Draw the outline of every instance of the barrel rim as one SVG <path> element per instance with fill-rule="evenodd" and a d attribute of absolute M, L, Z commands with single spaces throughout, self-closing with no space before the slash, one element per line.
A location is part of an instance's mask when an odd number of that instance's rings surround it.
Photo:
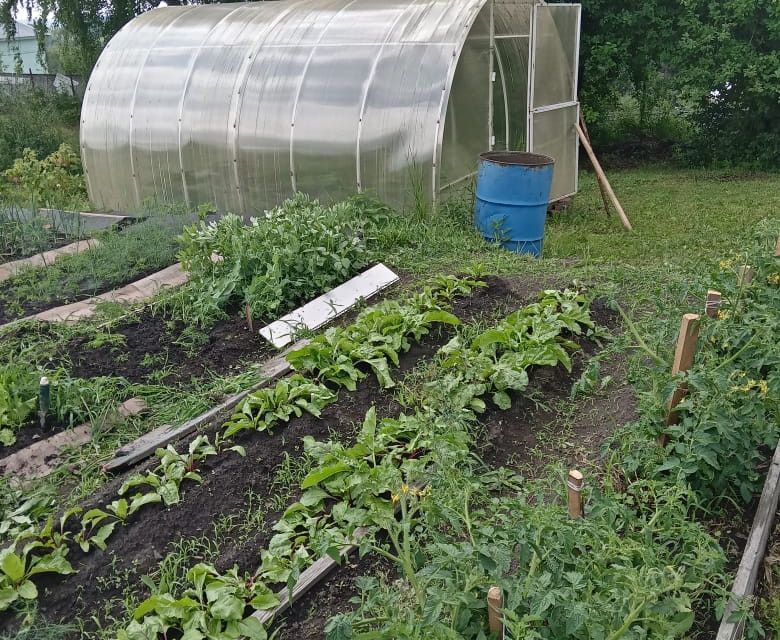
<path fill-rule="evenodd" d="M 487 151 L 482 153 L 479 157 L 481 161 L 485 161 L 504 166 L 518 166 L 539 167 L 554 164 L 554 158 L 545 155 L 521 151 Z"/>

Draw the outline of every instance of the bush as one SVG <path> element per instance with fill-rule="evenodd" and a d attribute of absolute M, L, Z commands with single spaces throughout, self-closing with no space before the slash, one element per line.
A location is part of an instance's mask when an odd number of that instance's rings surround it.
<path fill-rule="evenodd" d="M 26 149 L 31 149 L 40 157 L 48 156 L 57 150 L 62 143 L 67 143 L 74 149 L 78 149 L 78 127 L 80 108 L 79 101 L 67 95 L 47 93 L 39 90 L 14 88 L 15 89 L 0 89 L 0 171 L 9 168 L 17 158 L 21 157 Z"/>
<path fill-rule="evenodd" d="M 31 149 L 25 149 L 21 158 L 16 159 L 11 168 L 2 173 L 7 182 L 10 199 L 26 204 L 30 204 L 34 208 L 43 207 L 59 209 L 76 208 L 86 199 L 86 189 L 79 156 L 66 144 L 62 144 L 57 150 L 42 160 L 38 159 L 37 153 Z"/>

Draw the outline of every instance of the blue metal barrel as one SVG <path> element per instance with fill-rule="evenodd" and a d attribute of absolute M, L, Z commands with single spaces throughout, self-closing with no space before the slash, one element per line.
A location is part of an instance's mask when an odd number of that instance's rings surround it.
<path fill-rule="evenodd" d="M 493 151 L 480 154 L 476 188 L 475 225 L 487 240 L 500 242 L 504 248 L 521 253 L 529 253 L 537 257 L 541 254 L 544 235 L 544 228 L 553 175 L 554 160 L 547 156 L 523 152 Z"/>

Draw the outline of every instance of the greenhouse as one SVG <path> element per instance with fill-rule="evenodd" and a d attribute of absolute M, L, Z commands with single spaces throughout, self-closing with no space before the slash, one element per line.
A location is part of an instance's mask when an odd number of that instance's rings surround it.
<path fill-rule="evenodd" d="M 527 150 L 552 156 L 556 160 L 551 199 L 560 199 L 577 191 L 577 76 L 580 6 L 571 4 L 545 5 L 519 0 L 282 0 L 265 2 L 159 8 L 141 15 L 124 27 L 106 47 L 90 79 L 82 110 L 81 145 L 90 199 L 100 209 L 133 212 L 149 202 L 180 202 L 192 209 L 205 202 L 221 210 L 251 215 L 273 206 L 298 191 L 331 201 L 358 192 L 373 194 L 398 207 L 437 202 L 444 193 L 469 183 L 475 172 L 479 153 L 489 149 Z"/>

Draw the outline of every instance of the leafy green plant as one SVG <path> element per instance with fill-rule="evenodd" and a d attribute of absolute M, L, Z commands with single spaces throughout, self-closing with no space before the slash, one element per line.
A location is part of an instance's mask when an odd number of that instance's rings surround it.
<path fill-rule="evenodd" d="M 524 390 L 528 383 L 527 369 L 532 366 L 554 366 L 561 364 L 570 372 L 571 360 L 568 352 L 579 348 L 577 344 L 562 335 L 564 331 L 576 336 L 593 327 L 586 300 L 578 293 L 568 290 L 564 292 L 545 291 L 539 302 L 512 313 L 494 327 L 473 338 L 467 345 L 458 335 L 442 349 L 443 358 L 441 365 L 444 375 L 438 380 L 429 384 L 429 399 L 434 402 L 443 402 L 458 408 L 465 408 L 479 413 L 486 409 L 482 396 L 490 391 L 494 403 L 501 409 L 511 408 L 510 391 L 518 392 Z"/>
<path fill-rule="evenodd" d="M 264 640 L 268 637 L 262 623 L 250 615 L 245 615 L 247 608 L 257 611 L 273 608 L 278 602 L 276 595 L 261 581 L 256 576 L 248 575 L 240 576 L 237 567 L 221 574 L 213 567 L 200 562 L 187 572 L 187 581 L 191 586 L 178 597 L 168 591 L 167 585 L 153 585 L 153 594 L 138 606 L 134 613 L 134 619 L 126 629 L 119 632 L 118 640 L 147 640 L 167 635 L 171 629 L 181 629 L 187 639 L 211 638 L 225 640 L 244 638 L 252 640 Z"/>
<path fill-rule="evenodd" d="M 321 416 L 321 410 L 336 400 L 337 395 L 322 384 L 313 382 L 297 374 L 280 380 L 273 388 L 263 388 L 248 395 L 229 422 L 225 424 L 223 436 L 229 438 L 242 430 L 270 431 L 273 426 L 281 422 L 288 422 L 293 416 L 300 417 L 304 411 L 316 417 Z"/>
<path fill-rule="evenodd" d="M 469 294 L 485 283 L 469 278 L 441 277 L 402 304 L 392 299 L 376 305 L 362 312 L 353 324 L 346 327 L 333 327 L 312 339 L 308 345 L 288 354 L 287 359 L 296 371 L 304 372 L 350 390 L 355 390 L 358 382 L 367 375 L 361 366 L 370 368 L 384 389 L 394 386 L 390 373 L 390 365 L 397 366 L 400 354 L 409 350 L 413 341 L 418 342 L 437 324 L 457 326 L 460 321 L 449 311 L 450 304 L 455 297 Z"/>
<path fill-rule="evenodd" d="M 201 484 L 202 478 L 196 469 L 209 457 L 216 456 L 218 452 L 216 447 L 210 443 L 207 436 L 202 435 L 195 438 L 189 445 L 186 453 L 178 453 L 172 445 L 157 449 L 155 454 L 159 461 L 159 465 L 143 474 L 136 474 L 125 481 L 120 488 L 119 495 L 124 497 L 133 489 L 140 487 L 147 487 L 151 490 L 132 495 L 127 510 L 128 515 L 135 512 L 143 505 L 161 501 L 166 507 L 180 502 L 180 486 L 186 479 Z M 245 456 L 244 450 L 238 446 L 229 448 Z"/>
<path fill-rule="evenodd" d="M 62 549 L 58 549 L 51 553 L 41 554 L 31 554 L 36 544 L 32 544 L 25 547 L 20 553 L 16 552 L 13 546 L 0 550 L 0 611 L 4 611 L 20 599 L 30 601 L 37 599 L 38 593 L 37 589 L 31 578 L 36 575 L 47 573 L 66 575 L 74 571 L 65 557 L 66 551 Z"/>
<path fill-rule="evenodd" d="M 190 275 L 190 282 L 169 300 L 169 306 L 189 324 L 209 324 L 224 314 L 224 309 L 232 302 L 249 308 L 255 317 L 274 316 L 343 282 L 372 261 L 369 246 L 375 227 L 386 214 L 386 209 L 365 198 L 357 198 L 328 207 L 299 193 L 261 218 L 253 218 L 248 226 L 239 216 L 227 215 L 214 222 L 186 228 L 181 237 L 180 261 Z"/>
<path fill-rule="evenodd" d="M 759 464 L 764 457 L 763 448 L 774 448 L 780 435 L 780 346 L 776 337 L 780 332 L 780 291 L 773 282 L 773 275 L 780 270 L 780 259 L 772 256 L 776 234 L 763 233 L 747 254 L 723 260 L 712 279 L 723 295 L 724 303 L 716 320 L 703 320 L 694 367 L 685 375 L 672 381 L 664 370 L 654 372 L 655 387 L 660 392 L 647 396 L 648 410 L 631 436 L 622 444 L 624 472 L 649 477 L 667 477 L 694 488 L 707 509 L 718 508 L 726 501 L 748 502 L 760 486 Z M 664 423 L 665 405 L 676 384 L 687 384 L 687 395 L 677 408 L 678 422 L 668 426 Z M 657 438 L 659 433 L 666 434 L 668 441 L 660 455 L 633 455 L 631 450 L 644 451 L 641 441 Z M 749 287 L 739 281 L 737 272 L 739 264 L 753 264 L 757 274 Z"/>
<path fill-rule="evenodd" d="M 269 584 L 286 582 L 291 589 L 303 570 L 319 556 L 327 554 L 337 558 L 341 549 L 349 543 L 358 528 L 368 526 L 372 531 L 383 530 L 389 533 L 393 549 L 387 549 L 371 537 L 366 537 L 361 545 L 379 552 L 400 565 L 422 605 L 426 599 L 424 583 L 417 580 L 417 561 L 412 552 L 412 533 L 420 506 L 412 501 L 424 497 L 421 491 L 410 486 L 408 478 L 422 478 L 429 474 L 435 458 L 442 466 L 457 468 L 470 458 L 469 414 L 445 408 L 443 403 L 431 403 L 415 413 L 403 414 L 396 419 L 378 420 L 374 408 L 368 411 L 355 444 L 349 447 L 333 442 L 316 442 L 311 437 L 304 438 L 304 451 L 314 465 L 300 484 L 303 492 L 299 500 L 288 508 L 274 527 L 275 534 L 261 554 L 262 563 L 255 578 Z M 581 331 L 581 325 L 592 326 L 585 301 L 573 293 L 559 295 L 548 291 L 536 310 L 553 306 L 560 314 L 565 306 L 567 318 L 554 320 L 551 313 L 547 318 L 553 330 L 542 322 L 532 323 L 535 331 L 552 339 L 566 328 Z M 153 629 L 157 632 L 163 631 L 153 615 L 139 621 L 139 608 L 136 612 L 136 623 L 127 630 Z M 184 631 L 193 623 L 194 611 L 182 611 L 174 628 Z M 511 348 L 534 351 L 537 342 L 517 340 L 511 343 Z M 400 506 L 402 517 L 397 527 L 394 515 L 396 503 Z M 546 365 L 550 356 L 541 355 L 536 359 Z M 475 393 L 486 393 L 487 389 L 474 389 Z"/>
<path fill-rule="evenodd" d="M 86 199 L 86 189 L 79 156 L 66 144 L 62 144 L 57 150 L 42 160 L 38 158 L 37 152 L 31 149 L 25 149 L 22 157 L 15 160 L 12 166 L 3 173 L 4 178 L 18 189 L 23 201 L 33 203 L 34 208 L 41 207 L 60 209 L 66 209 Z"/>
<path fill-rule="evenodd" d="M 20 365 L 8 364 L 0 367 L 0 442 L 5 445 L 13 444 L 16 438 L 15 431 L 33 412 L 37 404 L 38 380 L 34 371 L 30 371 L 30 368 Z"/>

